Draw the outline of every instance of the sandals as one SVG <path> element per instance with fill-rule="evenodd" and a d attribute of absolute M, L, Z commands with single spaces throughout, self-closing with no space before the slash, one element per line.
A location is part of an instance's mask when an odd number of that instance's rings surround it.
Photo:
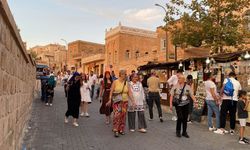
<path fill-rule="evenodd" d="M 117 132 L 114 132 L 114 135 L 116 138 L 119 137 L 119 132 L 115 131 Z"/>

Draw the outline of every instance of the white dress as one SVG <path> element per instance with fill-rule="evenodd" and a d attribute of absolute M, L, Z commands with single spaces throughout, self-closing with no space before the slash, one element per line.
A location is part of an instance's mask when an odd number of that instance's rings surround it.
<path fill-rule="evenodd" d="M 86 84 L 84 81 L 83 84 L 80 89 L 81 97 L 81 101 L 84 102 L 91 102 L 90 92 L 91 86 L 88 81 Z"/>

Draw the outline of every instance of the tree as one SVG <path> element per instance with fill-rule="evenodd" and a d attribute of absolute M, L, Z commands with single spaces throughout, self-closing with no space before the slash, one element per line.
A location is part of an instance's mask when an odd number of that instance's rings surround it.
<path fill-rule="evenodd" d="M 31 49 L 30 53 L 31 57 L 35 60 L 37 59 L 37 54 L 33 51 Z"/>
<path fill-rule="evenodd" d="M 184 0 L 170 0 L 170 2 L 166 4 L 167 12 L 165 20 L 168 25 L 168 29 L 172 34 L 172 39 L 174 44 L 178 44 L 197 47 L 201 46 L 202 44 L 212 48 L 212 53 L 220 53 L 228 51 L 226 48 L 231 46 L 240 49 L 240 45 L 244 44 L 244 38 L 250 36 L 244 29 L 244 17 L 241 16 L 244 8 L 248 8 L 250 5 L 250 0 L 192 0 L 191 2 L 187 2 Z M 177 24 L 175 18 L 180 18 Z"/>

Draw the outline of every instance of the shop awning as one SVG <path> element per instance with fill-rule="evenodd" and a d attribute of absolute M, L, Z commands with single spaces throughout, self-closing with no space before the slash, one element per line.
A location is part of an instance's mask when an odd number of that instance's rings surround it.
<path fill-rule="evenodd" d="M 191 60 L 196 61 L 200 61 L 198 60 L 204 61 L 204 64 L 207 57 L 212 58 L 217 62 L 222 63 L 230 62 L 231 61 L 235 61 L 239 59 L 239 57 L 243 57 L 245 55 L 246 51 L 250 51 L 250 49 L 248 49 L 243 51 L 238 51 L 230 53 L 226 53 L 214 55 L 206 55 L 199 57 L 190 57 L 186 59 L 177 61 L 175 62 L 157 63 L 149 62 L 148 64 L 138 67 L 138 70 L 143 71 L 143 70 L 160 69 L 172 69 L 176 68 L 177 69 L 180 62 L 185 63 L 189 63 Z"/>

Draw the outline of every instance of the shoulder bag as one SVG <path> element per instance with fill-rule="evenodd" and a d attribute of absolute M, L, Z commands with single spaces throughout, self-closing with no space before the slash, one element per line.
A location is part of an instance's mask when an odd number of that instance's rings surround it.
<path fill-rule="evenodd" d="M 175 106 L 176 107 L 177 106 L 181 103 L 182 99 L 181 101 L 183 93 L 186 86 L 186 83 L 185 83 L 183 88 L 182 89 L 181 93 L 180 94 L 179 98 L 174 98 L 172 103 L 174 107 Z"/>
<path fill-rule="evenodd" d="M 113 103 L 116 103 L 122 101 L 122 95 L 124 90 L 125 84 L 126 86 L 126 81 L 124 81 L 124 84 L 121 92 L 119 93 L 112 93 L 112 97 Z"/>

